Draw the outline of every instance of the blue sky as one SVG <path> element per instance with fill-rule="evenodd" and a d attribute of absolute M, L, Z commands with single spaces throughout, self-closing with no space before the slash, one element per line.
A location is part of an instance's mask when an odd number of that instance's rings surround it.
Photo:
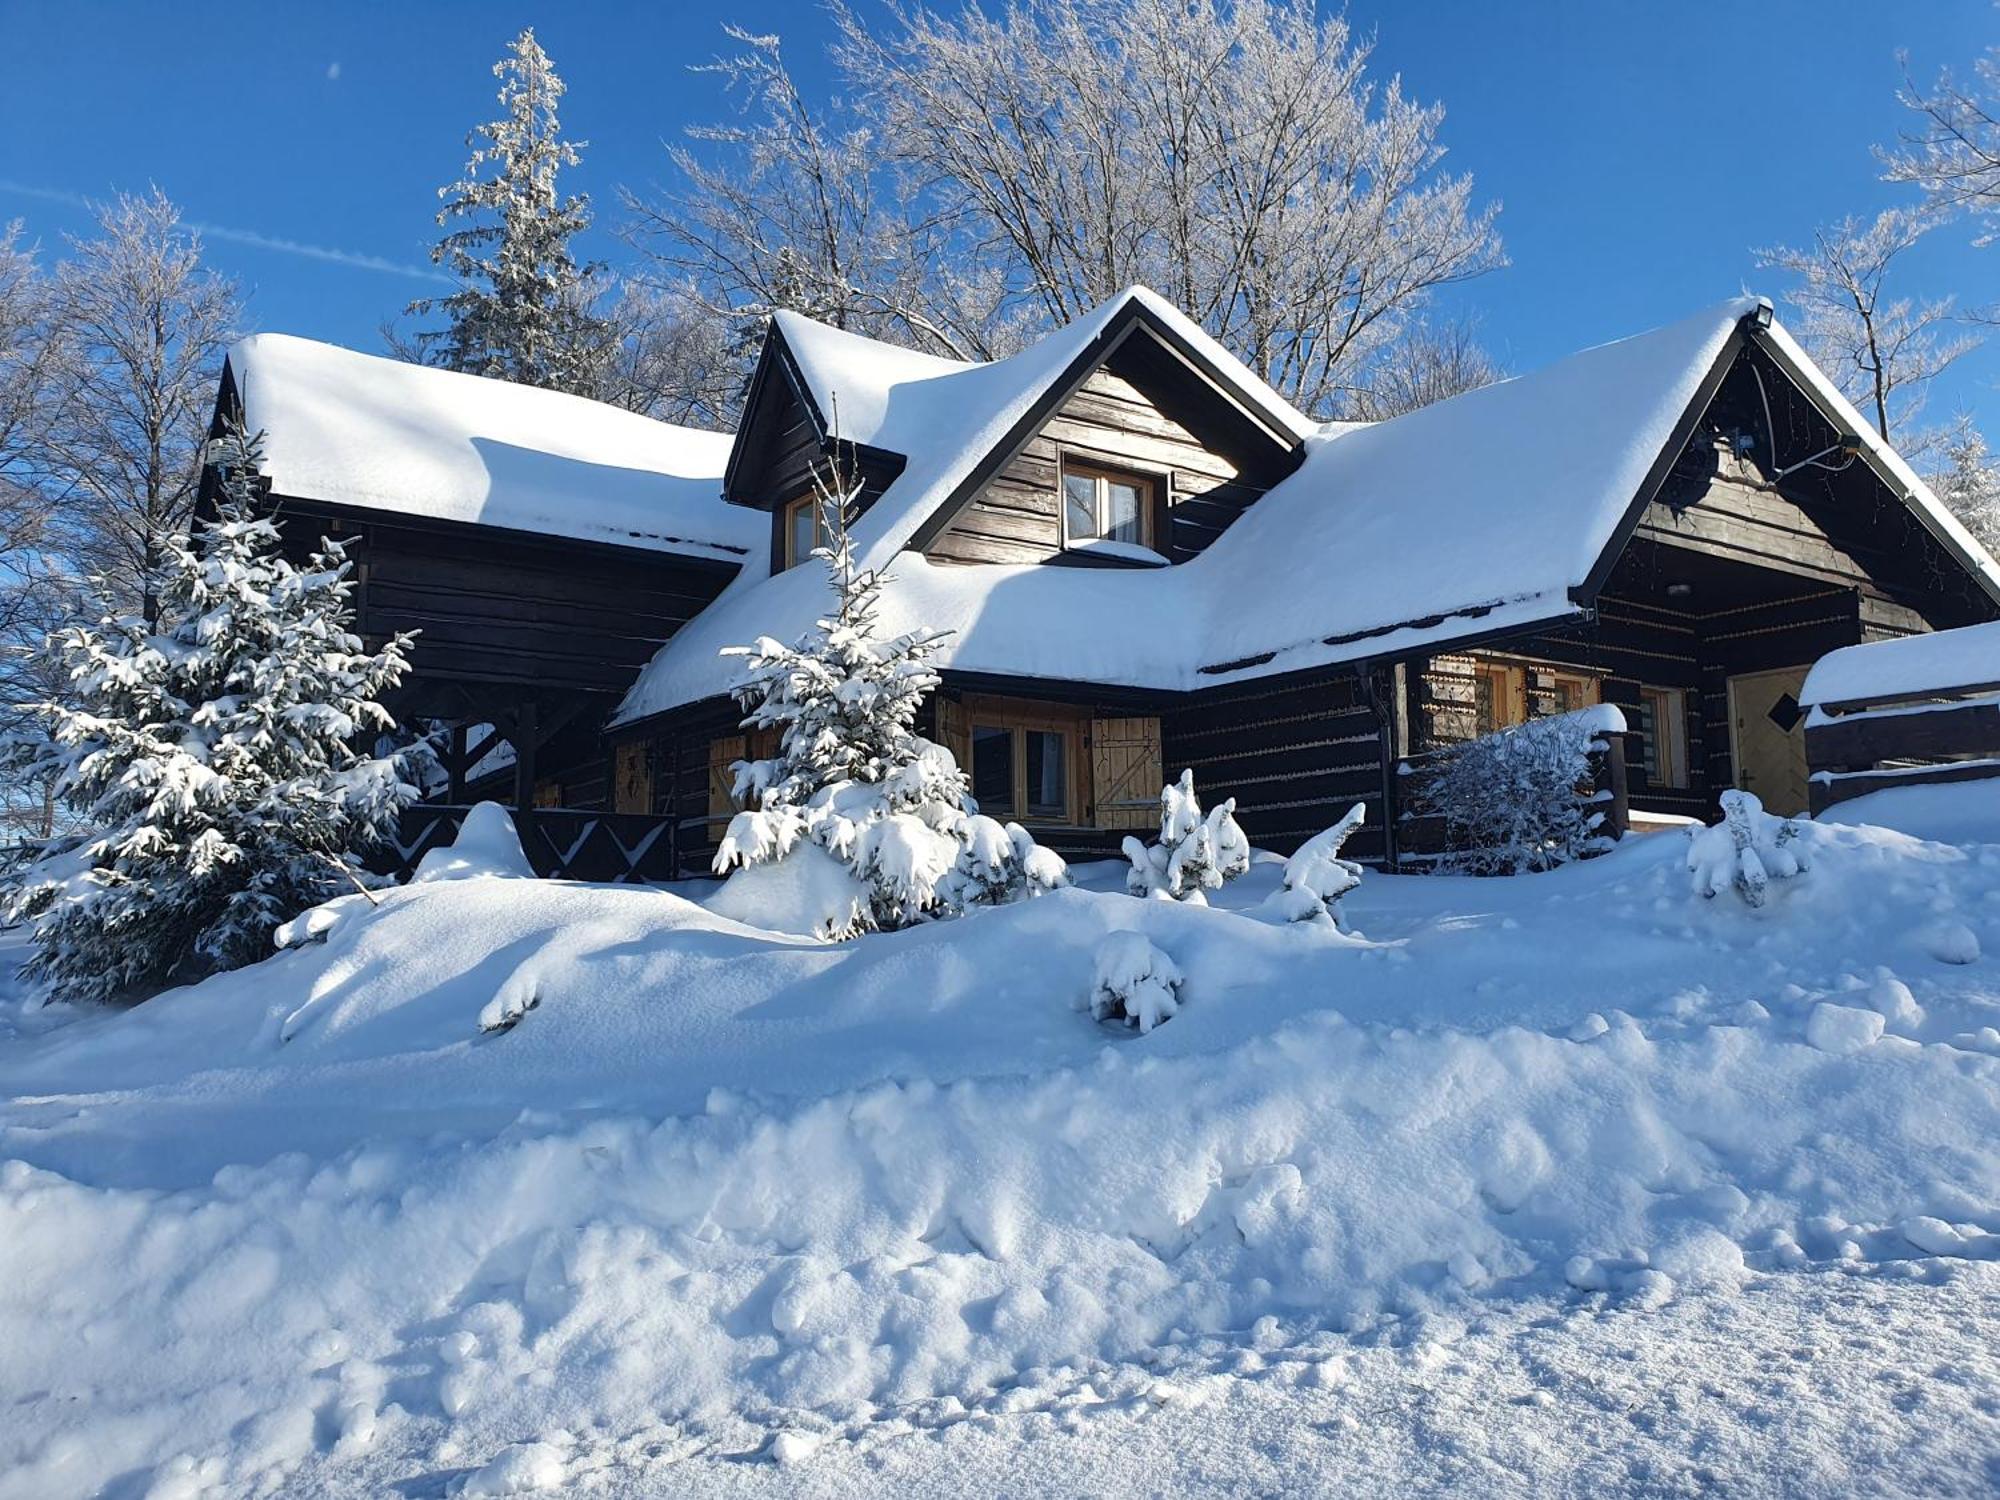
<path fill-rule="evenodd" d="M 621 184 L 644 189 L 668 171 L 660 142 L 727 111 L 714 80 L 685 70 L 728 46 L 720 19 L 783 35 L 801 76 L 823 73 L 824 15 L 798 0 L 752 0 L 737 6 L 457 3 L 305 5 L 0 1 L 0 220 L 20 216 L 46 248 L 85 224 L 74 197 L 157 183 L 211 233 L 211 258 L 251 289 L 252 324 L 377 349 L 379 322 L 433 287 L 417 276 L 434 233 L 435 190 L 462 166 L 464 131 L 492 111 L 491 61 L 520 26 L 533 23 L 569 85 L 567 126 L 592 143 L 574 183 L 594 196 L 608 228 Z M 1660 323 L 1772 278 L 1755 270 L 1749 246 L 1805 236 L 1817 221 L 1896 202 L 1897 191 L 1879 182 L 1868 150 L 1900 129 L 1898 50 L 1927 79 L 1941 63 L 1965 66 L 2000 37 L 2000 14 L 1985 0 L 1928 0 L 1904 7 L 1860 0 L 1632 3 L 1356 0 L 1349 18 L 1377 36 L 1376 68 L 1399 73 L 1416 98 L 1444 101 L 1450 161 L 1505 205 L 1500 222 L 1513 264 L 1457 295 L 1480 313 L 1486 342 L 1515 370 Z M 1959 227 L 1923 247 L 1910 288 L 1991 302 L 2000 248 L 1978 251 Z M 1935 397 L 1935 413 L 1963 407 L 2000 438 L 2000 347 L 1966 360 Z M 603 231 L 591 251 L 614 260 L 627 252 Z"/>

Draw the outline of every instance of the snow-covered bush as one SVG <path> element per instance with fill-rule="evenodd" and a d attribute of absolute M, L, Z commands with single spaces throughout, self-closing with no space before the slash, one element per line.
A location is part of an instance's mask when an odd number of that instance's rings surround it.
<path fill-rule="evenodd" d="M 1343 844 L 1365 818 L 1365 804 L 1357 803 L 1339 822 L 1306 841 L 1286 862 L 1281 889 L 1273 894 L 1268 903 L 1284 920 L 1327 923 L 1343 928 L 1339 899 L 1361 883 L 1362 866 L 1339 856 Z"/>
<path fill-rule="evenodd" d="M 831 542 L 818 553 L 827 566 L 838 609 L 790 647 L 768 637 L 724 653 L 747 658 L 734 692 L 749 727 L 780 730 L 776 757 L 735 763 L 735 794 L 752 805 L 733 817 L 713 859 L 717 874 L 782 860 L 808 841 L 848 868 L 867 889 L 866 905 L 847 928 L 824 934 L 835 939 L 873 928 L 895 929 L 923 919 L 1040 893 L 1068 882 L 1066 866 L 1019 827 L 978 816 L 964 774 L 946 749 L 918 734 L 913 726 L 922 701 L 940 682 L 930 662 L 944 636 L 923 630 L 882 639 L 875 620 L 884 575 L 857 567 L 844 518 L 852 494 L 823 481 L 818 490 Z"/>
<path fill-rule="evenodd" d="M 961 852 L 944 884 L 948 904 L 958 909 L 976 905 L 997 905 L 1053 890 L 1069 883 L 1066 865 L 1057 854 L 1037 844 L 1027 830 L 1014 821 L 1003 824 L 981 814 L 965 816 L 956 829 Z"/>
<path fill-rule="evenodd" d="M 1611 843 L 1601 832 L 1605 794 L 1594 791 L 1592 757 L 1608 749 L 1605 736 L 1625 732 L 1624 717 L 1614 705 L 1602 705 L 1512 726 L 1443 751 L 1427 774 L 1419 796 L 1424 807 L 1443 816 L 1449 848 L 1442 867 L 1475 874 L 1509 874 L 1547 870 L 1605 850 Z"/>
<path fill-rule="evenodd" d="M 1204 815 L 1194 789 L 1192 770 L 1184 770 L 1177 783 L 1164 786 L 1161 793 L 1160 833 L 1155 843 L 1149 846 L 1128 835 L 1121 845 L 1131 867 L 1126 877 L 1129 893 L 1206 905 L 1206 894 L 1249 869 L 1250 844 L 1233 817 L 1235 799 L 1228 799 Z"/>
<path fill-rule="evenodd" d="M 96 832 L 84 849 L 89 868 L 61 899 L 32 870 L 11 892 L 16 908 L 43 906 L 26 972 L 50 982 L 52 998 L 72 1000 L 127 998 L 264 957 L 281 922 L 365 881 L 345 858 L 383 839 L 415 794 L 395 760 L 357 752 L 393 723 L 377 699 L 406 672 L 407 635 L 371 654 L 351 631 L 349 564 L 339 543 L 327 542 L 299 569 L 280 555 L 278 529 L 255 513 L 253 487 L 261 459 L 258 440 L 230 431 L 210 454 L 222 489 L 215 518 L 196 537 L 169 537 L 158 579 L 159 621 L 112 616 L 54 633 L 42 648 L 46 664 L 69 685 L 64 699 L 29 705 L 50 733 L 44 754 L 60 775 L 60 792 Z"/>
<path fill-rule="evenodd" d="M 1096 1020 L 1120 1019 L 1144 1033 L 1178 1013 L 1183 976 L 1171 958 L 1135 930 L 1109 933 L 1096 952 L 1088 1009 Z"/>
<path fill-rule="evenodd" d="M 1751 908 L 1765 905 L 1771 881 L 1789 879 L 1809 868 L 1797 823 L 1766 813 L 1755 794 L 1730 789 L 1719 796 L 1724 819 L 1716 825 L 1691 831 L 1687 862 L 1695 894 L 1707 899 L 1731 889 Z"/>

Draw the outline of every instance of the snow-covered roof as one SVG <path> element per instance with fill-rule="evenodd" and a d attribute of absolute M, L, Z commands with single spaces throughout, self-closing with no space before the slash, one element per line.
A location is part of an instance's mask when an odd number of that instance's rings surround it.
<path fill-rule="evenodd" d="M 1545 368 L 1376 425 L 1334 423 L 1309 431 L 1306 460 L 1199 556 L 1174 568 L 1143 570 L 940 564 L 901 549 L 937 503 L 1032 401 L 1032 393 L 1104 327 L 1104 309 L 1007 362 L 932 375 L 892 389 L 881 420 L 896 437 L 912 434 L 910 465 L 855 528 L 866 562 L 894 564 L 880 619 L 885 630 L 950 630 L 940 663 L 965 671 L 1177 690 L 1421 649 L 1472 633 L 1528 627 L 1577 615 L 1570 591 L 1585 582 L 1738 322 L 1759 304 L 1743 296 L 1666 328 L 1587 351 Z M 664 647 L 640 676 L 616 717 L 625 722 L 725 692 L 736 668 L 719 650 L 766 634 L 788 639 L 808 628 L 829 602 L 822 570 L 804 566 L 771 578 L 767 558 L 748 566 L 726 592 Z M 983 374 L 1007 407 L 998 416 L 969 384 Z"/>
<path fill-rule="evenodd" d="M 1804 704 L 1815 705 L 1891 700 L 1929 693 L 1943 694 L 1993 686 L 2000 681 L 2000 621 L 1848 647 L 1829 653 L 1812 666 L 1800 695 Z"/>
<path fill-rule="evenodd" d="M 265 474 L 278 496 L 738 562 L 768 546 L 767 518 L 721 501 L 721 478 L 733 439 L 728 435 L 675 426 L 581 397 L 396 361 L 289 335 L 261 334 L 242 339 L 230 352 L 229 364 L 249 429 L 265 434 Z"/>

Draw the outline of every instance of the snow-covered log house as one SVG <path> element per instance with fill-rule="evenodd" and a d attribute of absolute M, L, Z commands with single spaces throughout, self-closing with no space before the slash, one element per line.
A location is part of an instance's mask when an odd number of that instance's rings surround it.
<path fill-rule="evenodd" d="M 1231 797 L 1253 841 L 1287 851 L 1362 801 L 1369 813 L 1348 852 L 1393 868 L 1436 848 L 1410 788 L 1439 749 L 1531 718 L 1608 702 L 1623 710 L 1622 793 L 1634 819 L 1710 815 L 1720 790 L 1743 785 L 1779 812 L 1804 810 L 1808 788 L 1798 695 L 1811 662 L 1838 646 L 2000 618 L 2000 570 L 1754 298 L 1737 298 L 1671 325 L 1379 424 L 1315 423 L 1174 307 L 1138 287 L 1008 359 L 974 365 L 912 352 L 781 312 L 772 318 L 735 437 L 671 427 L 582 400 L 264 334 L 231 352 L 219 404 L 266 434 L 269 492 L 288 526 L 354 537 L 363 632 L 419 628 L 413 679 L 395 711 L 457 723 L 446 802 L 462 802 L 496 739 L 513 746 L 512 798 L 620 825 L 621 849 L 646 841 L 646 873 L 701 872 L 732 811 L 730 763 L 758 749 L 738 725 L 723 647 L 799 635 L 829 603 L 816 546 L 813 475 L 836 463 L 860 482 L 852 533 L 863 564 L 890 568 L 882 626 L 949 630 L 928 729 L 968 767 L 982 809 L 1023 822 L 1061 853 L 1088 855 L 1153 822 L 1162 781 L 1190 767 L 1205 798 Z"/>

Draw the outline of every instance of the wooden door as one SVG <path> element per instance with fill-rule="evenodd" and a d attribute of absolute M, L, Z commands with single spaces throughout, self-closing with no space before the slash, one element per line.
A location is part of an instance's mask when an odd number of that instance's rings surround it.
<path fill-rule="evenodd" d="M 1152 716 L 1093 720 L 1091 724 L 1092 796 L 1097 828 L 1157 828 L 1160 815 L 1160 795 L 1163 778 L 1160 721 Z"/>
<path fill-rule="evenodd" d="M 1798 702 L 1808 669 L 1805 665 L 1732 677 L 1728 681 L 1731 750 L 1737 788 L 1756 794 L 1769 812 L 1781 815 L 1804 814 L 1808 806 L 1808 770 L 1804 739 L 1804 713 Z"/>

